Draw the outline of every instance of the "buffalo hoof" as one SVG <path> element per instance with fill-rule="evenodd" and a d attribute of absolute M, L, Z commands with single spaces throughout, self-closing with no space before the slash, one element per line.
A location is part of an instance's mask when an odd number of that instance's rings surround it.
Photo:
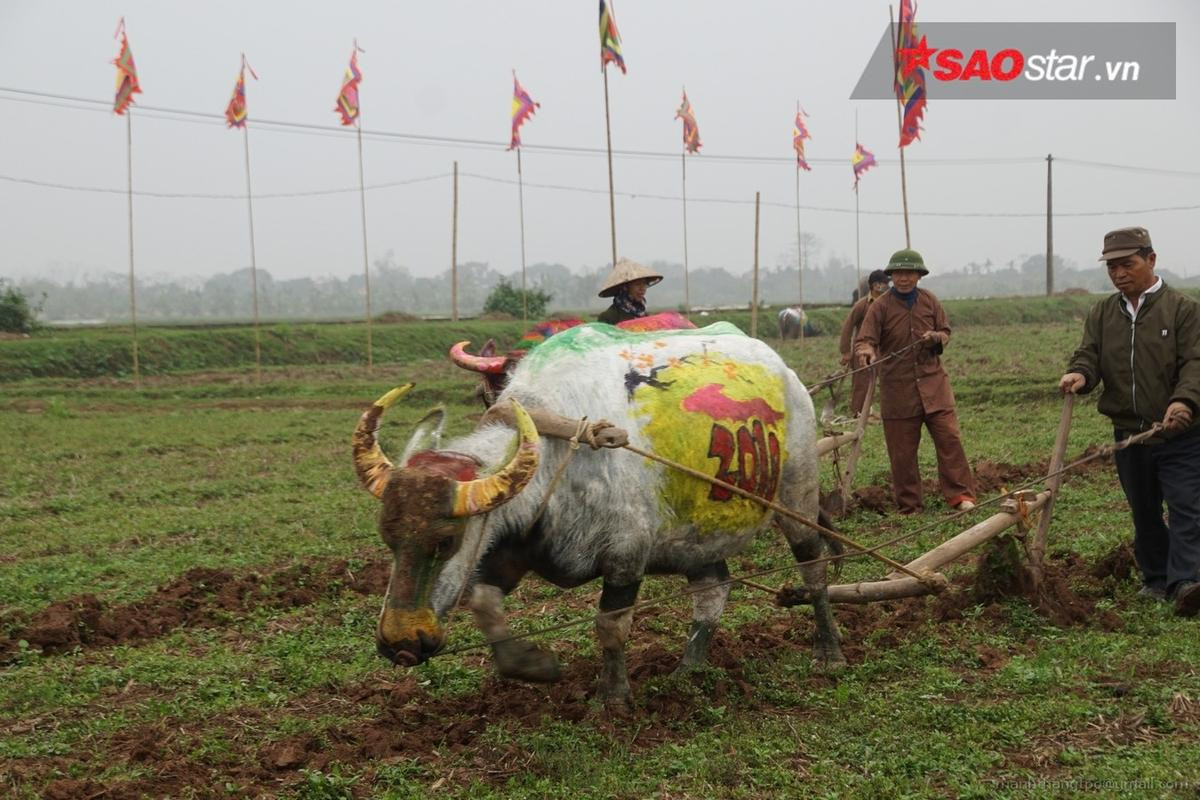
<path fill-rule="evenodd" d="M 498 673 L 504 677 L 523 681 L 545 683 L 558 681 L 561 677 L 561 666 L 556 656 L 552 653 L 538 648 L 530 642 L 523 640 L 509 640 L 493 646 Z"/>
<path fill-rule="evenodd" d="M 603 705 L 606 712 L 615 712 L 621 714 L 630 713 L 633 709 L 633 701 L 631 692 L 627 684 L 623 687 L 601 687 L 598 691 L 596 697 Z"/>
<path fill-rule="evenodd" d="M 839 648 L 823 648 L 817 647 L 813 656 L 813 667 L 816 672 L 823 673 L 834 673 L 842 671 L 848 666 L 847 662 Z"/>

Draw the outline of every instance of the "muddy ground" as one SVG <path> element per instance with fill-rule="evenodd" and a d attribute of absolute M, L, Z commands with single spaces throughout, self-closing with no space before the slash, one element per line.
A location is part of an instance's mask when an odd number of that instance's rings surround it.
<path fill-rule="evenodd" d="M 598 666 L 589 659 L 566 656 L 562 681 L 551 685 L 528 685 L 487 677 L 480 693 L 451 698 L 430 696 L 411 672 L 353 685 L 334 686 L 291 700 L 283 711 L 290 716 L 315 720 L 331 713 L 360 721 L 268 743 L 254 734 L 264 722 L 262 709 L 247 708 L 204 719 L 169 718 L 97 740 L 86 753 L 0 761 L 0 772 L 16 783 L 38 788 L 44 798 L 131 798 L 211 791 L 211 796 L 270 796 L 302 781 L 305 770 L 320 770 L 334 763 L 385 765 L 406 762 L 435 765 L 449 754 L 464 755 L 471 768 L 456 770 L 455 783 L 479 780 L 496 785 L 530 766 L 531 756 L 513 743 L 500 748 L 482 738 L 489 727 L 536 728 L 549 719 L 577 722 L 638 750 L 671 741 L 693 717 L 699 704 L 716 705 L 734 695 L 741 707 L 764 713 L 786 713 L 758 699 L 742 665 L 786 651 L 809 653 L 812 626 L 782 610 L 768 619 L 717 633 L 710 658 L 717 671 L 704 674 L 702 695 L 693 678 L 673 678 L 657 691 L 640 696 L 635 719 L 600 708 L 592 699 Z M 144 641 L 180 628 L 229 626 L 240 615 L 265 606 L 292 608 L 316 602 L 322 591 L 380 595 L 386 586 L 387 564 L 377 559 L 353 574 L 342 560 L 309 562 L 265 574 L 193 569 L 137 603 L 110 605 L 86 594 L 42 608 L 1 644 L 10 656 L 21 638 L 50 658 L 66 652 Z M 963 573 L 941 595 L 836 609 L 847 660 L 854 666 L 920 632 L 929 636 L 929 620 L 985 626 L 1004 620 L 1003 598 L 1029 591 L 1023 577 L 983 560 L 974 572 Z M 1050 561 L 1044 590 L 1027 598 L 1053 624 L 1119 629 L 1124 623 L 1115 611 L 1096 612 L 1097 599 L 1113 596 L 1118 582 L 1129 576 L 1133 556 L 1121 547 L 1093 565 L 1072 556 Z M 670 674 L 678 661 L 679 635 L 657 633 L 646 621 L 671 611 L 651 607 L 638 617 L 628 663 L 633 686 Z M 60 778 L 65 774 L 97 775 L 111 762 L 147 766 L 146 776 L 126 783 Z M 107 714 L 155 696 L 152 687 L 128 686 L 101 699 Z M 977 670 L 997 670 L 1013 655 L 980 645 Z M 35 719 L 0 725 L 0 735 L 24 733 L 53 719 Z M 215 737 L 228 743 L 223 755 L 195 757 L 200 744 Z M 1111 723 L 1131 736 L 1146 735 L 1137 719 Z M 814 673 L 808 680 L 813 689 L 837 683 L 836 674 Z M 487 659 L 480 653 L 467 659 L 485 669 Z M 932 629 L 950 643 L 950 627 Z M 589 598 L 576 598 L 581 610 Z M 1197 714 L 1191 705 L 1179 713 Z"/>

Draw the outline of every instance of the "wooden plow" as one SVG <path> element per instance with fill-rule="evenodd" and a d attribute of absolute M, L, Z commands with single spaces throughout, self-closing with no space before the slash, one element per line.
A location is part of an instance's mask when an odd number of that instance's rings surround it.
<path fill-rule="evenodd" d="M 839 603 L 863 603 L 892 600 L 940 592 L 948 586 L 948 579 L 940 570 L 1015 526 L 1023 540 L 1034 587 L 1040 586 L 1043 577 L 1046 542 L 1054 502 L 1061 484 L 1062 469 L 1073 411 L 1074 394 L 1066 394 L 1049 466 L 1049 475 L 1044 491 L 1016 491 L 1000 499 L 998 511 L 904 565 L 904 571 L 893 571 L 880 580 L 831 585 L 828 589 L 830 602 Z M 817 449 L 822 457 L 849 443 L 851 450 L 844 467 L 840 468 L 837 491 L 841 509 L 848 508 L 851 489 L 874 393 L 875 373 L 872 369 L 865 402 L 854 431 L 830 435 L 818 440 Z M 792 589 L 781 596 L 781 603 L 792 604 L 806 601 L 805 591 Z"/>

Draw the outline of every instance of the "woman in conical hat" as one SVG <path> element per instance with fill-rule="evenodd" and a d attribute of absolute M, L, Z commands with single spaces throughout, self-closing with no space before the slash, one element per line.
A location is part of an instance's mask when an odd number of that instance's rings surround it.
<path fill-rule="evenodd" d="M 614 325 L 620 322 L 646 315 L 645 297 L 648 287 L 661 281 L 664 277 L 631 260 L 622 257 L 617 262 L 599 293 L 599 297 L 613 297 L 612 305 L 598 316 L 598 321 Z"/>

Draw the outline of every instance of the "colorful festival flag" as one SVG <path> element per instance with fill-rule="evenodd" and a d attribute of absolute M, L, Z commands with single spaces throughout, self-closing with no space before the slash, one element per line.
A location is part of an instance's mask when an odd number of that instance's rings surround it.
<path fill-rule="evenodd" d="M 258 76 L 248 64 L 243 53 L 239 75 L 230 100 L 225 111 L 225 116 L 227 120 L 227 127 L 234 128 L 241 128 L 245 126 L 247 118 L 247 113 L 244 76 L 248 68 L 253 78 L 257 80 Z"/>
<path fill-rule="evenodd" d="M 702 145 L 699 136 L 698 127 L 693 110 L 684 90 L 681 104 L 674 117 L 683 121 L 683 142 L 686 152 L 696 154 Z"/>
<path fill-rule="evenodd" d="M 115 100 L 113 110 L 118 115 L 123 115 L 125 111 L 133 102 L 133 94 L 141 92 L 140 86 L 134 61 L 126 34 L 124 17 L 120 21 L 114 38 L 120 37 L 121 47 L 118 56 L 112 63 L 117 67 Z"/>
<path fill-rule="evenodd" d="M 344 126 L 354 125 L 360 113 L 358 86 L 362 79 L 362 74 L 357 63 L 357 52 L 365 52 L 355 43 L 349 65 L 345 73 L 335 109 L 341 117 Z"/>
<path fill-rule="evenodd" d="M 804 140 L 812 138 L 805 124 L 803 117 L 807 115 L 798 105 L 795 118 L 793 132 L 793 147 L 796 152 L 797 167 L 811 172 L 811 168 L 806 161 Z"/>
<path fill-rule="evenodd" d="M 599 28 L 601 47 L 601 63 L 603 72 L 608 62 L 615 62 L 624 75 L 626 73 L 626 68 L 621 50 L 620 37 L 612 14 L 607 5 L 605 0 L 599 0 Z"/>
<path fill-rule="evenodd" d="M 894 88 L 897 99 L 903 108 L 899 146 L 903 148 L 920 137 L 921 123 L 926 104 L 926 76 L 919 57 L 914 58 L 913 55 L 925 54 L 924 62 L 928 64 L 928 50 L 923 36 L 918 43 L 913 0 L 901 0 L 899 18 L 899 33 L 896 58 L 896 72 Z"/>
<path fill-rule="evenodd" d="M 876 160 L 874 155 L 858 142 L 851 160 L 854 174 L 854 188 L 857 189 L 858 183 L 861 176 L 864 173 L 871 167 L 876 165 Z"/>
<path fill-rule="evenodd" d="M 508 150 L 512 150 L 521 146 L 519 130 L 526 120 L 534 114 L 536 109 L 540 107 L 540 103 L 534 102 L 528 93 L 519 83 L 514 70 L 513 74 L 514 86 L 511 108 L 512 120 L 511 141 Z"/>

